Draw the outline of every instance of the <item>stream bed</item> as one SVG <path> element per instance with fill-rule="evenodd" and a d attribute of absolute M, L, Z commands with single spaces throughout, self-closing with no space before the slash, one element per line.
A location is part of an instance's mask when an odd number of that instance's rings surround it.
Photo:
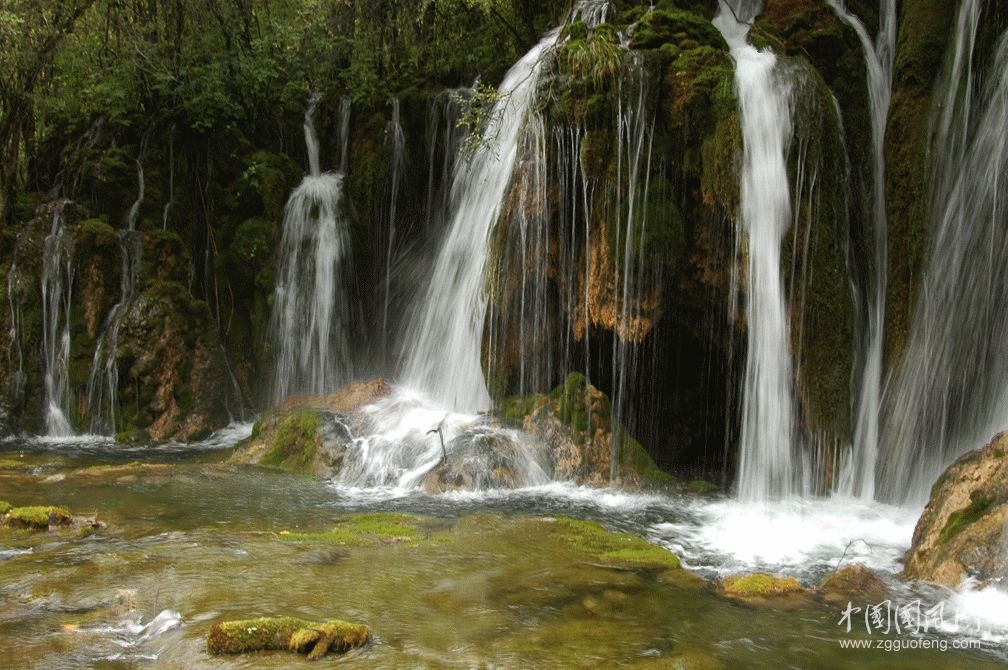
<path fill-rule="evenodd" d="M 0 668 L 295 668 L 308 661 L 284 651 L 220 657 L 206 654 L 206 632 L 215 621 L 287 614 L 311 620 L 344 619 L 369 625 L 374 638 L 366 647 L 320 661 L 325 665 L 368 668 L 989 668 L 1008 666 L 1004 599 L 998 593 L 961 594 L 899 584 L 893 577 L 917 516 L 911 511 L 846 501 L 795 501 L 760 510 L 720 497 L 648 495 L 554 484 L 516 491 L 429 495 L 414 491 L 349 489 L 276 470 L 227 464 L 228 446 L 247 433 L 247 426 L 200 445 L 129 448 L 99 439 L 77 438 L 71 441 L 13 440 L 0 443 L 0 498 L 16 505 L 60 504 L 104 524 L 96 532 L 58 530 L 31 533 L 0 528 Z M 925 630 L 873 628 L 860 602 L 845 622 L 843 610 L 809 593 L 774 604 L 737 602 L 718 593 L 719 577 L 756 570 L 795 576 L 812 589 L 838 565 L 855 560 L 868 564 L 893 585 L 892 607 L 919 601 L 922 611 L 944 602 L 943 621 L 930 617 Z M 559 531 L 565 518 L 593 521 L 612 531 L 634 535 L 675 552 L 686 569 L 632 568 L 596 560 Z M 416 535 L 359 543 L 321 535 L 352 518 L 379 512 L 415 516 Z"/>

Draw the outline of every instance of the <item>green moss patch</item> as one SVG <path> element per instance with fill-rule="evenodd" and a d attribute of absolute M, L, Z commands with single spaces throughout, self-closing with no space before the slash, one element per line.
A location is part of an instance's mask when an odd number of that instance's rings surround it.
<path fill-rule="evenodd" d="M 571 547 L 590 556 L 595 560 L 620 567 L 658 569 L 681 569 L 681 564 L 677 556 L 665 549 L 634 536 L 610 532 L 595 522 L 563 517 L 554 521 L 559 532 Z"/>
<path fill-rule="evenodd" d="M 746 575 L 727 577 L 720 584 L 720 590 L 728 595 L 746 598 L 774 596 L 802 592 L 801 584 L 793 577 L 779 577 L 763 573 L 753 573 Z"/>
<path fill-rule="evenodd" d="M 320 413 L 313 409 L 297 409 L 282 417 L 267 437 L 269 447 L 261 460 L 262 464 L 296 470 L 305 470 L 309 468 L 317 450 L 322 445 L 319 433 Z"/>
<path fill-rule="evenodd" d="M 29 506 L 9 508 L 3 517 L 2 522 L 6 527 L 36 530 L 46 530 L 52 525 L 63 526 L 70 525 L 72 521 L 72 516 L 68 508 L 56 506 Z"/>
<path fill-rule="evenodd" d="M 6 514 L 12 507 L 10 503 L 4 500 L 0 500 L 0 515 Z"/>
<path fill-rule="evenodd" d="M 211 655 L 236 654 L 272 650 L 286 650 L 299 653 L 307 653 L 310 660 L 318 659 L 329 652 L 340 653 L 362 646 L 370 640 L 371 635 L 368 626 L 337 620 L 313 622 L 293 617 L 263 617 L 254 619 L 221 622 L 213 624 L 207 634 L 207 650 Z"/>
<path fill-rule="evenodd" d="M 994 504 L 995 500 L 978 489 L 971 492 L 969 505 L 962 509 L 950 514 L 938 538 L 938 545 L 946 543 L 961 532 L 964 528 L 980 519 Z"/>
<path fill-rule="evenodd" d="M 280 538 L 286 541 L 320 542 L 354 546 L 366 546 L 396 542 L 411 542 L 423 536 L 422 520 L 418 517 L 403 514 L 389 513 L 375 513 L 351 516 L 329 530 L 317 533 L 282 533 Z"/>

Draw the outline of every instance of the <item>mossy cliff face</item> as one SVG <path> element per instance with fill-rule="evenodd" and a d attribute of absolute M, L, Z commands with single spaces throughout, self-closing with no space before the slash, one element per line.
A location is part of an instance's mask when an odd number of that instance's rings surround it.
<path fill-rule="evenodd" d="M 594 28 L 575 22 L 561 35 L 556 52 L 545 64 L 538 108 L 545 137 L 529 144 L 494 237 L 490 279 L 491 315 L 485 360 L 492 393 L 498 397 L 550 389 L 572 361 L 588 360 L 587 374 L 615 397 L 620 372 L 612 369 L 613 348 L 626 348 L 628 361 L 649 361 L 650 377 L 625 383 L 628 418 L 652 455 L 668 464 L 696 467 L 706 444 L 732 442 L 732 426 L 712 425 L 711 416 L 737 416 L 740 365 L 745 353 L 745 316 L 731 292 L 734 277 L 745 291 L 745 243 L 736 254 L 742 140 L 734 88 L 734 66 L 723 38 L 709 22 L 714 8 L 665 2 L 651 9 L 621 5 L 611 23 Z M 847 134 L 860 165 L 870 165 L 871 141 L 862 51 L 856 35 L 819 2 L 774 3 L 753 29 L 752 40 L 773 49 L 793 82 L 794 136 L 789 162 L 795 224 L 785 238 L 781 270 L 787 288 L 797 387 L 807 434 L 843 441 L 851 436 L 850 394 L 856 319 L 848 265 L 852 243 L 870 236 L 864 215 L 870 193 L 870 172 L 859 172 L 859 199 L 848 204 Z M 639 164 L 648 181 L 634 181 L 634 127 L 639 115 L 647 133 Z M 618 46 L 617 33 L 632 25 L 629 51 Z M 524 335 L 546 330 L 541 342 Z"/>
<path fill-rule="evenodd" d="M 930 207 L 930 125 L 933 104 L 932 97 L 949 41 L 955 14 L 955 4 L 938 0 L 919 0 L 900 4 L 899 29 L 894 68 L 893 93 L 886 135 L 886 182 L 889 272 L 888 277 L 886 355 L 891 365 L 898 363 L 905 347 L 925 258 Z"/>
<path fill-rule="evenodd" d="M 491 392 L 498 398 L 547 391 L 562 382 L 571 365 L 588 360 L 587 376 L 612 395 L 621 374 L 610 365 L 614 348 L 624 349 L 629 359 L 654 361 L 648 382 L 626 379 L 621 405 L 632 408 L 626 419 L 652 454 L 666 462 L 690 463 L 709 441 L 724 440 L 724 425 L 700 408 L 723 407 L 737 369 L 731 361 L 729 298 L 733 261 L 731 215 L 737 206 L 740 139 L 733 87 L 733 66 L 723 39 L 710 23 L 708 8 L 664 2 L 653 7 L 620 2 L 607 23 L 593 28 L 576 21 L 562 32 L 555 50 L 544 63 L 536 111 L 538 139 L 527 142 L 493 239 L 489 282 L 490 314 L 484 354 Z M 633 25 L 630 51 L 620 45 L 620 33 Z M 704 368 L 725 371 L 723 376 L 704 375 Z M 672 413 L 658 410 L 672 405 L 682 410 Z"/>
<path fill-rule="evenodd" d="M 2 396 L 9 430 L 43 432 L 44 371 L 42 285 L 46 236 L 51 233 L 54 215 L 62 217 L 67 250 L 59 263 L 64 295 L 70 296 L 68 313 L 60 306 L 58 335 L 69 319 L 70 357 L 56 362 L 66 366 L 69 395 L 68 419 L 77 430 L 90 430 L 97 412 L 109 409 L 88 407 L 88 388 L 93 379 L 96 349 L 111 347 L 113 329 L 118 338 L 114 361 L 118 370 L 116 414 L 97 417 L 99 427 L 115 425 L 117 432 L 129 435 L 141 430 L 154 440 L 193 438 L 222 425 L 227 421 L 221 386 L 227 378 L 207 304 L 193 298 L 186 286 L 191 261 L 180 238 L 176 234 L 157 231 L 142 233 L 117 232 L 101 219 L 86 218 L 86 209 L 76 204 L 53 203 L 40 207 L 37 216 L 20 227 L 13 256 L 7 266 L 5 325 L 16 333 L 2 362 L 7 383 Z M 132 293 L 123 297 L 121 284 L 123 265 L 135 265 Z M 107 356 L 96 363 L 103 372 L 109 363 Z M 108 398 L 106 387 L 97 389 Z M 107 383 L 99 374 L 99 384 Z"/>
<path fill-rule="evenodd" d="M 981 583 L 998 582 L 1008 577 L 1008 458 L 1008 433 L 1001 433 L 982 449 L 970 452 L 961 457 L 944 472 L 932 488 L 930 499 L 915 529 L 911 546 L 904 559 L 906 577 L 934 582 L 953 588 L 958 587 L 965 578 L 972 578 Z"/>

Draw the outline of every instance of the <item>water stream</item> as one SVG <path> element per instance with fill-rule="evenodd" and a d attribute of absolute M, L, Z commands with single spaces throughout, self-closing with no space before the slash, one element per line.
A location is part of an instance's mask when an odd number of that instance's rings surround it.
<path fill-rule="evenodd" d="M 801 598 L 789 608 L 751 608 L 717 595 L 709 585 L 723 575 L 756 568 L 795 576 L 812 587 L 839 562 L 865 561 L 889 580 L 913 527 L 913 511 L 854 499 L 751 504 L 728 499 L 639 494 L 553 483 L 517 489 L 431 495 L 395 485 L 355 488 L 265 469 L 228 466 L 229 447 L 250 433 L 246 423 L 200 444 L 127 447 L 90 438 L 0 441 L 0 488 L 17 504 L 61 503 L 106 523 L 98 532 L 0 533 L 0 667 L 93 667 L 282 668 L 300 660 L 285 653 L 213 658 L 205 652 L 206 631 L 213 621 L 279 614 L 315 619 L 344 618 L 369 624 L 376 640 L 343 660 L 361 668 L 416 667 L 457 668 L 488 664 L 510 667 L 665 667 L 701 657 L 722 667 L 775 668 L 933 668 L 935 664 L 980 669 L 1002 667 L 1006 659 L 1005 596 L 981 589 L 956 594 L 907 585 L 893 595 L 901 602 L 946 603 L 946 623 L 940 632 L 889 634 L 888 641 L 906 643 L 925 638 L 948 649 L 843 650 L 840 640 L 879 638 L 855 626 L 849 634 L 839 625 L 843 607 Z M 675 550 L 692 572 L 615 569 L 589 559 L 555 534 L 558 516 L 590 520 Z M 413 539 L 360 545 L 289 539 L 298 533 L 323 533 L 360 514 L 417 514 L 425 531 Z M 786 544 L 770 539 L 772 526 L 788 530 Z M 952 644 L 976 639 L 979 651 L 956 650 Z M 953 627 L 956 610 L 965 616 Z"/>
<path fill-rule="evenodd" d="M 537 84 L 541 55 L 556 41 L 556 31 L 545 37 L 511 68 L 498 89 L 498 98 L 490 114 L 491 121 L 474 153 L 457 166 L 452 187 L 452 221 L 432 270 L 428 290 L 422 294 L 418 315 L 406 333 L 404 378 L 408 386 L 423 390 L 433 399 L 449 409 L 478 412 L 490 408 L 490 398 L 481 364 L 481 345 L 486 311 L 485 280 L 489 234 L 499 214 L 505 191 L 511 180 L 523 124 Z"/>
<path fill-rule="evenodd" d="M 63 202 L 53 209 L 51 230 L 44 240 L 43 269 L 41 283 L 43 334 L 44 374 L 46 435 L 59 437 L 72 435 L 74 431 L 68 418 L 70 414 L 69 364 L 70 350 L 70 315 L 74 274 L 72 234 L 65 225 L 63 215 Z"/>
<path fill-rule="evenodd" d="M 868 78 L 868 89 L 871 112 L 873 155 L 872 220 L 874 251 L 873 289 L 867 316 L 867 340 L 864 364 L 857 396 L 854 443 L 840 486 L 843 490 L 868 499 L 874 498 L 876 465 L 878 459 L 883 366 L 884 324 L 888 263 L 885 187 L 885 130 L 891 97 L 893 64 L 896 39 L 896 13 L 895 0 L 881 0 L 880 5 L 880 25 L 876 39 L 872 41 L 862 22 L 847 10 L 844 0 L 830 0 L 830 4 L 842 21 L 854 30 L 862 44 Z"/>
<path fill-rule="evenodd" d="M 743 412 L 739 452 L 738 495 L 744 500 L 762 500 L 787 496 L 800 491 L 800 461 L 794 457 L 794 416 L 789 326 L 781 273 L 781 241 L 791 221 L 790 189 L 786 161 L 791 134 L 791 87 L 773 52 L 757 50 L 746 41 L 751 9 L 723 3 L 714 23 L 728 42 L 735 65 L 735 86 L 739 101 L 744 149 L 741 182 L 740 226 L 747 239 L 746 311 L 748 327 L 748 350 L 743 391 Z"/>
<path fill-rule="evenodd" d="M 341 210 L 343 179 L 341 173 L 321 172 L 318 143 L 312 119 L 318 99 L 314 97 L 306 113 L 304 126 L 310 171 L 291 195 L 285 207 L 283 228 L 273 306 L 272 331 L 276 354 L 273 399 L 279 400 L 290 395 L 302 393 L 317 394 L 334 391 L 351 379 L 352 367 L 349 352 L 349 310 L 343 276 L 347 263 L 347 225 Z"/>
<path fill-rule="evenodd" d="M 1008 32 L 1001 36 L 983 80 L 972 51 L 980 17 L 979 2 L 965 0 L 958 13 L 953 47 L 944 80 L 944 100 L 934 124 L 935 132 L 929 254 L 914 311 L 906 352 L 887 390 L 883 442 L 888 448 L 881 454 L 878 481 L 883 499 L 921 501 L 942 470 L 958 455 L 985 444 L 992 435 L 1008 426 L 1008 274 L 1001 259 L 1008 250 L 1008 122 Z"/>

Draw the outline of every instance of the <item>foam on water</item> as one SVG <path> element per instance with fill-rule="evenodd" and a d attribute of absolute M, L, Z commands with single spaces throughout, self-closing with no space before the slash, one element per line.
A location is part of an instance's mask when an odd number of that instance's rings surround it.
<path fill-rule="evenodd" d="M 1008 592 L 997 586 L 987 586 L 980 589 L 973 580 L 968 580 L 960 586 L 959 591 L 945 600 L 945 611 L 938 629 L 946 633 L 978 638 L 985 642 L 1003 645 L 1008 644 Z"/>
<path fill-rule="evenodd" d="M 654 538 L 678 553 L 688 566 L 718 574 L 732 574 L 756 569 L 813 580 L 840 564 L 855 561 L 882 572 L 893 573 L 899 570 L 898 562 L 910 543 L 919 511 L 851 498 L 793 498 L 760 504 L 728 500 L 710 502 L 685 501 L 684 519 L 655 525 L 651 530 Z"/>

